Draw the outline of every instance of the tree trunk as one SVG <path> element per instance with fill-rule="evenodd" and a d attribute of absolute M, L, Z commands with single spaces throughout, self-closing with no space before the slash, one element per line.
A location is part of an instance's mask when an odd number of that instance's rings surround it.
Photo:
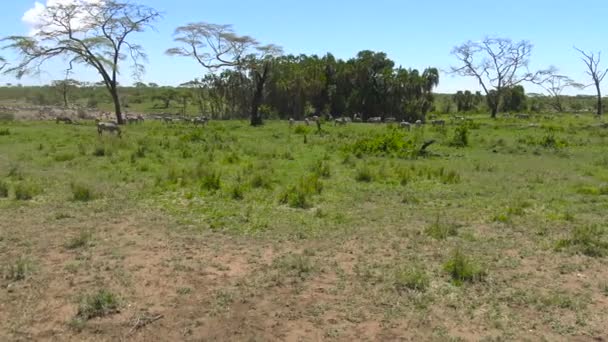
<path fill-rule="evenodd" d="M 252 126 L 259 126 L 263 124 L 262 118 L 259 112 L 259 107 L 261 104 L 263 96 L 264 87 L 268 74 L 270 66 L 269 66 L 268 62 L 264 62 L 262 74 L 256 73 L 255 77 L 256 81 L 256 87 L 254 95 L 252 101 L 251 113 L 250 118 Z"/>
<path fill-rule="evenodd" d="M 114 104 L 116 118 L 119 125 L 123 125 L 125 123 L 122 115 L 121 108 L 120 100 L 118 94 L 117 88 L 115 87 L 111 87 L 110 90 L 111 94 Z"/>
<path fill-rule="evenodd" d="M 599 82 L 596 82 L 596 86 L 598 99 L 597 108 L 597 115 L 600 116 L 603 114 L 603 108 L 601 91 Z"/>
<path fill-rule="evenodd" d="M 63 92 L 62 96 L 63 94 L 64 107 L 67 108 L 68 106 L 67 90 L 67 86 L 64 84 Z"/>
<path fill-rule="evenodd" d="M 494 119 L 497 117 L 498 110 L 498 106 L 495 104 L 493 104 L 491 110 L 491 118 Z"/>

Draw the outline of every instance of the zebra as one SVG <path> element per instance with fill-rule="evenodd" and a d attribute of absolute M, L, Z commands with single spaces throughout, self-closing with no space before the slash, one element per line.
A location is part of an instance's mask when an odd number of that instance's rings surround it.
<path fill-rule="evenodd" d="M 121 137 L 121 130 L 119 126 L 115 123 L 111 122 L 97 122 L 97 125 L 98 135 L 101 136 L 104 130 L 105 131 L 112 133 L 116 133 L 118 137 Z"/>

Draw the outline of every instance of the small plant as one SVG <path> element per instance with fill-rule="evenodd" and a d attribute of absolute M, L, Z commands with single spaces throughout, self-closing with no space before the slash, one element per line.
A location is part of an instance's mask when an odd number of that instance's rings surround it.
<path fill-rule="evenodd" d="M 364 166 L 357 169 L 355 177 L 356 181 L 361 182 L 372 182 L 374 178 L 372 172 L 370 168 L 366 166 Z"/>
<path fill-rule="evenodd" d="M 581 225 L 574 228 L 569 238 L 560 240 L 557 242 L 556 249 L 561 250 L 567 248 L 591 257 L 603 257 L 608 255 L 608 242 L 603 238 L 606 234 L 606 228 L 596 225 Z"/>
<path fill-rule="evenodd" d="M 96 146 L 93 151 L 92 154 L 94 156 L 98 157 L 102 157 L 106 155 L 106 149 L 102 146 Z"/>
<path fill-rule="evenodd" d="M 458 147 L 460 148 L 468 146 L 469 142 L 468 137 L 468 127 L 464 125 L 461 125 L 455 129 L 454 133 L 449 142 L 448 145 L 454 147 Z"/>
<path fill-rule="evenodd" d="M 460 249 L 456 249 L 448 261 L 443 266 L 444 270 L 449 274 L 456 285 L 461 285 L 465 282 L 473 282 L 482 281 L 486 275 L 485 271 L 478 265 L 460 251 Z"/>
<path fill-rule="evenodd" d="M 458 227 L 455 223 L 450 224 L 444 223 L 440 221 L 439 217 L 437 217 L 435 222 L 429 226 L 425 229 L 426 234 L 435 239 L 440 240 L 444 240 L 449 237 L 456 236 L 458 232 Z"/>
<path fill-rule="evenodd" d="M 84 248 L 88 247 L 92 245 L 92 234 L 90 231 L 86 230 L 82 230 L 79 234 L 79 235 L 71 238 L 64 246 L 68 249 L 75 249 Z"/>
<path fill-rule="evenodd" d="M 289 254 L 278 258 L 273 261 L 273 266 L 278 269 L 286 273 L 290 276 L 295 276 L 301 279 L 306 279 L 309 275 L 315 271 L 315 267 L 309 257 L 301 254 Z"/>
<path fill-rule="evenodd" d="M 39 188 L 34 184 L 30 182 L 21 182 L 16 184 L 15 189 L 14 187 L 15 199 L 18 200 L 25 201 L 33 199 L 39 192 Z"/>
<path fill-rule="evenodd" d="M 251 187 L 256 188 L 272 189 L 272 183 L 268 174 L 255 173 L 252 177 L 250 181 L 250 183 Z"/>
<path fill-rule="evenodd" d="M 77 317 L 83 320 L 88 320 L 97 317 L 102 317 L 119 312 L 119 297 L 108 290 L 102 289 L 95 293 L 83 296 L 80 302 Z"/>
<path fill-rule="evenodd" d="M 16 261 L 5 266 L 3 272 L 3 279 L 11 281 L 18 281 L 25 280 L 33 271 L 33 266 L 32 262 L 28 259 L 22 257 L 16 260 Z"/>
<path fill-rule="evenodd" d="M 230 189 L 230 195 L 232 199 L 237 200 L 242 200 L 244 197 L 244 189 L 243 185 L 239 182 L 237 183 L 235 183 Z"/>
<path fill-rule="evenodd" d="M 310 197 L 313 195 L 322 193 L 323 186 L 318 177 L 319 176 L 313 174 L 305 177 L 302 177 L 296 185 L 290 187 L 280 196 L 280 204 L 288 204 L 290 207 L 304 209 L 310 208 Z"/>
<path fill-rule="evenodd" d="M 407 290 L 417 291 L 422 292 L 426 291 L 430 283 L 428 275 L 422 270 L 418 268 L 403 268 L 398 270 L 395 274 L 395 287 L 398 292 L 403 292 Z"/>
<path fill-rule="evenodd" d="M 0 198 L 7 198 L 9 195 L 9 189 L 8 185 L 5 181 L 1 180 L 0 181 Z"/>
<path fill-rule="evenodd" d="M 220 173 L 214 170 L 206 170 L 201 176 L 201 187 L 206 190 L 213 191 L 219 190 L 221 186 L 220 181 Z"/>
<path fill-rule="evenodd" d="M 92 189 L 88 185 L 81 183 L 73 183 L 71 184 L 72 196 L 73 201 L 86 202 L 93 200 L 94 198 L 94 193 Z"/>
<path fill-rule="evenodd" d="M 314 164 L 312 168 L 312 172 L 319 177 L 325 178 L 329 178 L 331 176 L 331 172 L 329 164 L 326 161 L 320 160 Z"/>

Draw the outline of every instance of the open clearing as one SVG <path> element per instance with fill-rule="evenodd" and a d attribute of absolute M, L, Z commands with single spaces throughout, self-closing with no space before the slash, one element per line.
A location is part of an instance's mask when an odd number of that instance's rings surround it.
<path fill-rule="evenodd" d="M 593 117 L 565 116 L 553 119 L 480 119 L 438 127 L 427 126 L 406 131 L 384 124 L 324 125 L 321 135 L 312 127 L 270 121 L 262 128 L 252 128 L 243 121 L 212 122 L 206 127 L 152 123 L 125 126 L 122 139 L 109 135 L 99 138 L 93 124 L 67 125 L 44 122 L 2 122 L 0 130 L 0 340 L 100 340 L 354 340 L 591 340 L 602 341 L 608 339 L 608 223 L 608 130 Z M 416 154 L 420 144 L 431 139 L 437 140 L 423 157 Z"/>

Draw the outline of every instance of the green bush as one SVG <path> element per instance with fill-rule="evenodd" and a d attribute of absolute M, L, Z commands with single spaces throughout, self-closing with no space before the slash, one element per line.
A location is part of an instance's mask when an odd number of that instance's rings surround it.
<path fill-rule="evenodd" d="M 443 267 L 445 271 L 449 274 L 456 285 L 460 285 L 465 282 L 471 282 L 482 281 L 486 275 L 485 271 L 477 264 L 459 250 L 457 249 Z"/>

